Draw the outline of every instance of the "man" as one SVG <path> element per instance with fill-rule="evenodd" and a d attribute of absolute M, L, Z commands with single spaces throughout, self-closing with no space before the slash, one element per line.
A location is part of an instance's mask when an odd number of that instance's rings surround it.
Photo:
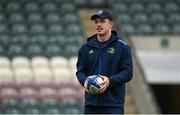
<path fill-rule="evenodd" d="M 108 114 L 122 114 L 124 113 L 125 91 L 125 82 L 131 80 L 133 71 L 131 50 L 127 43 L 121 40 L 121 38 L 117 36 L 116 32 L 112 31 L 113 23 L 113 18 L 111 14 L 107 11 L 105 10 L 101 10 L 96 14 L 95 14 L 90 18 L 95 22 L 96 30 L 96 34 L 88 38 L 87 43 L 86 43 L 80 48 L 78 56 L 77 69 L 76 75 L 77 75 L 78 80 L 82 86 L 86 88 L 85 97 L 85 104 L 84 113 L 87 114 L 101 114 L 99 113 Z M 92 75 L 100 75 L 103 79 L 102 88 L 101 86 L 100 92 L 102 92 L 98 95 L 90 95 L 88 92 L 87 87 L 86 78 Z"/>

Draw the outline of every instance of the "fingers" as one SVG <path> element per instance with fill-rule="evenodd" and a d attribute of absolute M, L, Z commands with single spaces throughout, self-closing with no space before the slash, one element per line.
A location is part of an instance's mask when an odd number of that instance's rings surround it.
<path fill-rule="evenodd" d="M 89 93 L 88 89 L 85 88 L 85 91 Z"/>
<path fill-rule="evenodd" d="M 102 83 L 101 86 L 100 91 L 101 93 L 105 92 L 108 86 L 108 82 L 106 81 Z"/>
<path fill-rule="evenodd" d="M 100 88 L 100 93 L 102 93 L 106 91 L 107 87 L 105 86 L 104 86 Z"/>
<path fill-rule="evenodd" d="M 84 84 L 84 88 L 87 88 L 87 79 Z"/>
<path fill-rule="evenodd" d="M 100 93 L 101 93 L 105 92 L 107 88 L 109 85 L 109 81 L 108 77 L 104 76 L 100 76 L 103 78 L 103 83 L 100 85 L 102 85 L 100 89 Z"/>
<path fill-rule="evenodd" d="M 85 91 L 89 93 L 88 89 L 87 88 L 87 79 L 84 84 L 84 87 Z"/>

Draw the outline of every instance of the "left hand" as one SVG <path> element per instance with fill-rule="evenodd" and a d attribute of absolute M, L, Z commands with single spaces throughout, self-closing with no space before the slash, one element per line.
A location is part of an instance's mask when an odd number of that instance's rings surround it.
<path fill-rule="evenodd" d="M 87 88 L 87 79 L 84 84 L 85 91 L 89 93 L 88 89 Z"/>
<path fill-rule="evenodd" d="M 100 89 L 100 93 L 101 93 L 105 92 L 109 85 L 109 78 L 106 76 L 99 76 L 103 79 L 103 83 L 100 85 L 102 85 Z"/>

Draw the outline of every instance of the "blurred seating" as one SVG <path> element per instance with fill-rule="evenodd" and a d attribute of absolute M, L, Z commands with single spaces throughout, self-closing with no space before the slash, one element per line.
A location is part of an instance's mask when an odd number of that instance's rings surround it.
<path fill-rule="evenodd" d="M 20 85 L 21 84 L 31 84 L 29 83 L 34 82 L 34 79 L 31 69 L 27 67 L 22 67 L 20 68 L 14 68 L 14 72 L 15 80 L 16 84 Z"/>
<path fill-rule="evenodd" d="M 43 56 L 44 54 L 44 48 L 43 50 L 42 46 L 35 44 L 30 44 L 27 46 L 27 50 L 25 55 L 30 58 L 38 56 Z"/>
<path fill-rule="evenodd" d="M 170 13 L 171 12 L 172 13 L 180 11 L 179 10 L 179 6 L 173 1 L 169 2 L 171 1 L 169 1 L 165 4 L 163 12 L 164 11 L 166 13 Z"/>
<path fill-rule="evenodd" d="M 180 21 L 180 14 L 178 13 L 173 13 L 171 14 L 167 14 L 169 15 L 167 20 L 169 23 L 174 22 L 175 23 L 179 23 Z M 176 33 L 176 32 L 175 31 L 175 33 Z"/>
<path fill-rule="evenodd" d="M 25 18 L 26 17 L 22 16 L 24 15 L 18 12 L 16 13 L 14 13 L 10 14 L 8 19 L 10 22 L 11 23 L 20 23 L 25 21 L 24 17 Z"/>
<path fill-rule="evenodd" d="M 18 99 L 18 93 L 16 89 L 17 88 L 9 87 L 5 87 L 1 89 L 0 92 L 1 99 L 4 99 L 2 101 L 13 99 Z"/>
<path fill-rule="evenodd" d="M 73 81 L 73 82 L 77 83 L 78 81 L 76 77 L 76 69 L 77 57 L 71 57 L 69 60 L 69 66 L 71 70 L 71 74 Z"/>
<path fill-rule="evenodd" d="M 77 46 L 77 47 L 81 45 L 83 42 L 81 39 L 83 39 L 82 36 L 81 37 L 78 33 L 77 35 L 71 35 L 67 36 L 66 43 L 71 44 L 73 44 Z"/>
<path fill-rule="evenodd" d="M 162 9 L 160 4 L 157 2 L 150 2 L 148 3 L 147 4 L 147 12 L 151 13 L 160 12 L 161 12 Z"/>
<path fill-rule="evenodd" d="M 40 88 L 41 103 L 42 106 L 46 114 L 47 113 L 51 113 L 49 112 L 57 113 L 61 113 L 61 108 L 60 101 L 59 101 L 57 93 L 55 89 L 53 88 L 48 87 L 46 88 Z M 51 109 L 53 110 L 50 110 Z"/>
<path fill-rule="evenodd" d="M 45 85 L 53 82 L 53 78 L 52 71 L 48 68 L 46 67 L 42 68 L 44 67 L 40 68 L 34 68 L 34 69 L 33 73 L 34 71 L 35 83 L 38 85 Z"/>
<path fill-rule="evenodd" d="M 21 106 L 23 111 L 21 112 L 28 114 L 37 114 L 42 113 L 41 108 L 40 102 L 39 100 L 39 96 L 37 90 L 38 89 L 30 88 L 31 87 L 23 88 L 21 86 L 20 90 Z"/>
<path fill-rule="evenodd" d="M 130 35 L 134 33 L 135 33 L 135 26 L 134 28 L 133 24 L 129 23 L 125 24 L 124 24 L 119 27 L 122 33 L 127 34 L 125 35 Z"/>
<path fill-rule="evenodd" d="M 55 23 L 53 24 L 49 24 L 48 27 L 48 31 L 50 35 L 53 35 L 56 34 L 54 35 L 59 34 L 63 32 L 63 28 L 62 24 Z"/>
<path fill-rule="evenodd" d="M 76 14 L 72 13 L 67 13 L 69 14 L 65 14 L 64 18 L 63 18 L 65 23 L 68 23 L 73 24 L 74 23 L 75 24 L 76 22 L 77 24 L 79 19 Z"/>
<path fill-rule="evenodd" d="M 61 4 L 61 8 L 62 12 L 70 13 L 71 12 L 75 12 L 76 11 L 75 6 L 73 3 L 74 2 L 70 2 L 68 1 L 66 2 L 65 2 Z"/>
<path fill-rule="evenodd" d="M 43 56 L 36 56 L 35 58 L 34 56 L 31 60 L 31 64 L 32 68 L 36 69 L 37 68 L 49 68 L 50 64 L 49 63 L 49 59 L 48 61 L 47 57 Z"/>
<path fill-rule="evenodd" d="M 33 23 L 35 24 L 31 24 L 30 27 L 30 33 L 33 35 L 41 34 L 45 34 L 46 32 L 46 30 L 45 25 L 44 25 L 41 23 Z"/>
<path fill-rule="evenodd" d="M 3 112 L 3 113 L 10 114 L 16 114 L 20 113 L 20 104 L 19 97 L 18 93 L 16 89 L 11 87 L 6 87 L 2 88 L 0 92 L 1 102 L 2 102 L 1 105 Z"/>
<path fill-rule="evenodd" d="M 81 28 L 79 25 L 75 24 L 70 24 L 72 25 L 69 25 L 65 28 L 68 36 L 69 32 L 71 35 L 81 35 L 81 31 L 82 33 Z"/>
<path fill-rule="evenodd" d="M 21 114 L 22 112 L 20 106 L 20 101 L 16 99 L 11 99 L 5 100 L 4 98 L 2 104 L 3 108 L 2 106 L 3 110 L 3 113 L 8 114 Z"/>
<path fill-rule="evenodd" d="M 16 56 L 18 57 L 14 57 L 11 62 L 12 66 L 14 69 L 17 68 L 29 68 L 30 66 L 30 60 L 26 57 L 20 57 Z M 0 60 L 1 60 L 1 59 L 0 58 Z"/>
<path fill-rule="evenodd" d="M 10 84 L 14 82 L 13 72 L 12 71 L 9 67 L 2 67 L 4 68 L 0 68 L 0 84 Z"/>
<path fill-rule="evenodd" d="M 5 34 L 0 34 L 0 44 L 3 49 L 6 48 L 9 44 L 10 40 L 9 36 L 10 37 L 9 35 Z M 0 29 L 0 31 L 1 31 L 1 30 Z"/>
<path fill-rule="evenodd" d="M 33 13 L 29 13 L 27 17 L 27 21 L 30 23 L 40 23 L 43 19 L 42 14 L 38 12 L 31 12 Z"/>
<path fill-rule="evenodd" d="M 45 18 L 46 23 L 60 23 L 62 21 L 61 16 L 59 13 L 48 13 Z"/>
<path fill-rule="evenodd" d="M 10 60 L 9 59 L 9 58 L 2 56 L 0 56 L 0 68 L 10 68 L 11 64 Z M 1 71 L 1 70 L 0 69 L 0 71 Z"/>
<path fill-rule="evenodd" d="M 105 0 L 107 1 L 101 0 L 75 0 L 75 2 L 77 5 L 77 7 L 84 8 L 88 8 L 86 7 L 91 8 L 105 8 L 103 7 L 107 8 L 108 5 L 109 7 L 109 3 L 112 3 L 110 2 L 114 0 Z"/>
<path fill-rule="evenodd" d="M 79 110 L 80 105 L 78 101 L 74 99 L 64 99 L 63 102 L 63 111 L 64 109 L 63 113 L 66 114 L 80 114 L 81 112 L 80 108 Z"/>
<path fill-rule="evenodd" d="M 19 2 L 13 1 L 9 2 L 11 1 L 7 2 L 6 6 L 5 7 L 8 13 L 9 12 L 14 12 L 22 10 L 21 9 Z"/>
<path fill-rule="evenodd" d="M 72 87 L 71 88 L 71 84 L 70 86 L 66 87 L 68 86 L 63 87 L 63 86 L 59 89 L 58 94 L 61 100 L 62 104 L 63 113 L 67 114 L 68 113 L 74 114 L 75 113 L 80 113 L 80 106 L 81 108 L 80 100 L 77 99 L 79 99 L 78 95 L 79 97 L 78 93 L 79 93 L 77 89 Z"/>
<path fill-rule="evenodd" d="M 4 12 L 0 12 L 0 45 L 3 45 L 1 49 L 2 50 L 1 54 L 3 55 L 10 54 L 6 55 L 12 58 L 15 56 L 26 56 L 29 58 L 36 56 L 43 56 L 41 55 L 47 56 L 50 58 L 57 55 L 58 53 L 63 56 L 72 56 L 66 53 L 62 53 L 62 50 L 67 49 L 70 51 L 67 44 L 65 46 L 66 40 L 66 36 L 69 36 L 69 34 L 74 35 L 76 34 L 80 38 L 76 41 L 81 41 L 83 38 L 83 34 L 81 25 L 78 13 L 74 2 L 66 1 L 55 1 L 53 2 L 48 0 L 44 1 L 39 0 L 37 1 L 28 1 L 22 0 L 20 1 L 2 1 L 2 3 L 6 5 L 3 8 Z M 57 42 L 57 45 L 53 44 L 56 47 L 50 46 L 46 47 L 48 41 Z M 9 45 L 9 49 L 7 53 L 3 51 Z M 77 47 L 81 45 L 80 42 L 74 46 Z M 7 21 L 8 18 L 8 23 Z M 76 53 L 78 52 L 73 52 Z"/>
<path fill-rule="evenodd" d="M 117 16 L 117 20 L 120 24 L 123 23 L 128 23 L 132 20 L 131 19 L 130 15 L 126 13 L 122 13 L 122 14 Z M 139 18 L 139 17 L 138 16 L 138 18 Z"/>
<path fill-rule="evenodd" d="M 21 34 L 11 36 L 11 41 L 10 39 L 9 44 L 21 44 L 23 46 L 27 46 L 25 45 L 29 44 L 30 40 L 29 36 L 25 33 Z"/>
<path fill-rule="evenodd" d="M 29 99 L 39 100 L 39 96 L 38 91 L 36 87 L 19 87 L 19 95 L 21 100 L 23 101 L 25 101 L 21 103 L 26 103 L 26 101 L 29 101 Z"/>
<path fill-rule="evenodd" d="M 121 32 L 125 35 L 169 35 L 174 34 L 179 35 L 179 32 L 175 29 L 173 28 L 177 28 L 173 26 L 177 24 L 174 23 L 179 23 L 179 15 L 178 17 L 179 11 L 179 6 L 180 4 L 176 3 L 176 1 L 166 1 L 160 0 L 156 1 L 152 0 L 151 1 L 145 0 L 137 0 L 133 1 L 129 0 L 113 0 L 110 2 L 113 7 L 112 6 L 112 10 L 114 13 L 115 19 L 117 19 L 118 25 Z M 170 15 L 168 19 L 166 19 L 167 15 Z"/>
<path fill-rule="evenodd" d="M 121 2 L 123 3 L 117 3 L 119 2 L 115 3 L 117 4 L 113 3 L 114 5 L 114 10 L 116 13 L 123 12 L 121 13 L 126 12 L 128 11 L 128 7 L 125 3 Z"/>
<path fill-rule="evenodd" d="M 87 4 L 87 0 L 75 0 L 75 3 L 80 6 L 86 6 Z"/>
<path fill-rule="evenodd" d="M 40 94 L 40 97 L 42 101 L 46 101 L 50 99 L 58 99 L 58 95 L 57 95 L 57 92 L 55 87 L 51 87 L 49 86 L 49 87 L 39 87 L 39 94 Z M 50 100 L 51 101 L 51 100 Z M 53 101 L 53 100 L 52 100 Z"/>
<path fill-rule="evenodd" d="M 173 27 L 172 33 L 177 34 L 175 33 L 180 33 L 180 24 L 175 24 Z"/>
<path fill-rule="evenodd" d="M 43 106 L 45 111 L 48 113 L 50 113 L 50 109 L 54 109 L 52 112 L 55 110 L 56 110 L 56 112 L 60 113 L 59 112 L 61 111 L 61 107 L 59 100 L 52 98 L 51 99 L 43 100 L 42 103 Z M 60 111 L 57 111 L 58 110 L 56 109 L 60 110 Z M 47 109 L 49 110 L 46 110 Z"/>
<path fill-rule="evenodd" d="M 0 13 L 0 23 L 7 21 L 6 20 L 6 18 L 3 13 Z M 2 6 L 1 7 L 2 9 Z M 1 9 L 1 11 L 2 11 L 2 10 Z"/>
<path fill-rule="evenodd" d="M 25 56 L 25 50 L 23 45 L 19 44 L 11 44 L 8 49 L 8 56 L 11 58 L 18 56 Z"/>
<path fill-rule="evenodd" d="M 38 100 L 34 99 L 25 99 L 23 100 L 22 101 L 23 113 L 28 114 L 42 114 L 43 112 L 42 113 L 42 108 L 40 102 Z"/>
<path fill-rule="evenodd" d="M 137 31 L 134 33 L 138 34 L 151 35 L 153 31 L 153 30 L 150 24 L 142 24 L 136 27 L 138 28 L 134 31 Z"/>
<path fill-rule="evenodd" d="M 141 24 L 146 23 L 148 22 L 148 18 L 147 14 L 143 13 L 137 13 L 139 14 L 135 14 L 133 17 L 133 23 L 137 24 Z M 121 17 L 121 16 L 120 15 L 120 17 Z M 130 17 L 129 16 L 129 18 L 130 18 Z M 130 19 L 129 20 L 130 22 Z"/>
<path fill-rule="evenodd" d="M 56 44 L 60 46 L 57 46 L 61 48 L 62 47 L 63 48 L 67 46 L 65 45 L 66 41 L 66 36 L 62 34 L 57 34 L 55 35 L 50 35 L 47 41 L 48 41 L 49 44 L 54 44 L 55 45 Z M 64 56 L 63 54 L 62 56 Z M 52 55 L 52 57 L 53 57 L 53 56 Z"/>
<path fill-rule="evenodd" d="M 54 82 L 57 84 L 61 82 L 62 81 L 68 81 L 72 79 L 71 76 L 70 71 L 71 70 L 67 68 L 57 67 L 58 68 L 54 68 L 52 69 L 53 73 Z"/>
<path fill-rule="evenodd" d="M 8 32 L 8 28 L 7 25 L 1 23 L 0 26 L 0 33 L 7 33 Z"/>
<path fill-rule="evenodd" d="M 43 111 L 45 111 L 45 114 L 63 114 L 62 110 L 58 108 L 47 108 Z"/>
<path fill-rule="evenodd" d="M 91 0 L 89 1 L 91 5 L 96 6 L 102 5 L 104 2 L 104 0 Z"/>
<path fill-rule="evenodd" d="M 3 46 L 0 46 L 0 55 L 1 57 L 4 56 L 6 57 L 8 55 Z"/>
<path fill-rule="evenodd" d="M 21 0 L 17 1 L 7 0 L 1 0 L 0 3 L 0 95 L 1 99 L 0 104 L 0 113 L 13 114 L 52 114 L 75 113 L 80 113 L 75 109 L 71 108 L 72 111 L 68 110 L 64 111 L 66 108 L 63 107 L 60 96 L 57 92 L 57 90 L 63 82 L 69 81 L 75 78 L 72 76 L 74 71 L 70 66 L 68 58 L 72 56 L 76 56 L 79 48 L 83 41 L 84 36 L 79 16 L 77 10 L 76 3 L 69 0 L 53 0 L 55 1 L 47 0 Z"/>
<path fill-rule="evenodd" d="M 163 14 L 161 13 L 155 13 L 151 15 L 150 19 L 150 23 L 155 24 L 160 23 L 164 23 L 166 19 L 165 18 Z"/>
<path fill-rule="evenodd" d="M 41 9 L 40 8 L 38 3 L 34 1 L 28 2 L 26 0 L 24 7 L 25 12 L 29 13 L 30 12 L 37 12 Z"/>
<path fill-rule="evenodd" d="M 43 2 L 42 10 L 45 12 L 54 12 L 58 11 L 58 7 L 56 3 L 54 2 L 45 2 L 44 4 Z"/>
<path fill-rule="evenodd" d="M 153 33 L 157 34 L 160 33 L 163 35 L 166 34 L 170 33 L 170 31 L 168 25 L 164 23 L 160 24 L 158 24 L 156 25 Z"/>
<path fill-rule="evenodd" d="M 59 56 L 64 55 L 63 53 L 63 49 L 62 48 L 59 44 L 55 43 L 54 44 L 50 44 L 46 47 L 45 52 L 47 57 L 50 58 L 55 56 Z"/>
<path fill-rule="evenodd" d="M 27 30 L 27 25 L 23 23 L 13 23 L 11 27 L 11 33 L 16 35 L 17 34 L 23 34 L 27 33 L 28 29 Z"/>
<path fill-rule="evenodd" d="M 78 48 L 76 44 L 71 44 L 70 46 L 66 47 L 65 52 L 66 50 L 65 55 L 68 57 L 72 57 L 77 55 L 79 50 L 79 46 Z"/>
<path fill-rule="evenodd" d="M 29 39 L 29 44 L 36 44 L 43 47 L 47 45 L 48 44 L 47 40 L 47 36 L 43 34 L 39 34 L 37 35 L 33 35 L 29 38 L 30 40 Z"/>
<path fill-rule="evenodd" d="M 50 64 L 53 69 L 56 68 L 67 68 L 68 66 L 68 61 L 65 57 L 59 56 L 55 56 L 50 59 Z"/>

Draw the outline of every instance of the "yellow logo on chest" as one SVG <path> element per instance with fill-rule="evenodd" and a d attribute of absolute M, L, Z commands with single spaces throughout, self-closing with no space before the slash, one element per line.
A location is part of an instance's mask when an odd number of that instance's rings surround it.
<path fill-rule="evenodd" d="M 115 53 L 115 49 L 113 48 L 109 48 L 107 51 L 108 53 L 113 54 Z"/>

